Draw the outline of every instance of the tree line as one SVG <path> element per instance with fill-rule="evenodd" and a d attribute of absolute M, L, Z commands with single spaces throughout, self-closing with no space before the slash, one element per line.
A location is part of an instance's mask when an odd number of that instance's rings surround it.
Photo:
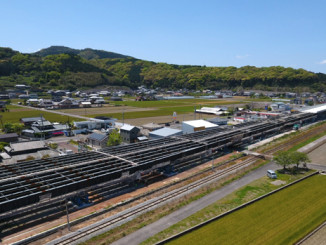
<path fill-rule="evenodd" d="M 178 89 L 183 88 L 198 90 L 207 89 L 232 89 L 236 90 L 247 89 L 254 89 L 267 90 L 278 89 L 279 91 L 283 88 L 291 92 L 294 88 L 314 91 L 326 91 L 326 75 L 321 73 L 315 73 L 300 69 L 287 68 L 279 66 L 265 67 L 246 66 L 238 68 L 236 67 L 214 67 L 182 65 L 177 65 L 162 63 L 158 63 L 137 59 L 131 57 L 113 58 L 94 58 L 86 59 L 75 53 L 64 53 L 41 56 L 37 54 L 24 54 L 13 50 L 9 48 L 0 48 L 0 89 L 9 88 L 20 82 L 31 86 L 33 90 L 42 89 L 68 89 L 72 90 L 86 88 L 92 88 L 103 85 L 114 86 L 126 86 L 131 88 L 135 88 L 142 85 L 152 88 Z M 98 53 L 92 54 L 92 50 L 88 49 L 88 57 L 108 57 L 104 55 L 98 56 Z"/>

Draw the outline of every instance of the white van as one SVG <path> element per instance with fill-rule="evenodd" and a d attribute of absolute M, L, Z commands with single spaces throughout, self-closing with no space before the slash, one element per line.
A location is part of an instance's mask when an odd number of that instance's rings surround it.
<path fill-rule="evenodd" d="M 276 179 L 277 177 L 276 173 L 272 170 L 268 170 L 267 173 L 267 175 L 269 178 Z"/>

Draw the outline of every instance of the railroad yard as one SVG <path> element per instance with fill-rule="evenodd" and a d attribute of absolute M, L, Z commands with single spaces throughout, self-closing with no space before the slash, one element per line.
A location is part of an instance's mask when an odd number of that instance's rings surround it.
<path fill-rule="evenodd" d="M 11 244 L 26 238 L 20 244 L 28 243 L 41 244 L 48 242 L 52 244 L 75 244 L 112 229 L 150 211 L 154 212 L 163 205 L 176 202 L 185 196 L 194 195 L 213 183 L 215 187 L 258 166 L 280 150 L 288 149 L 306 139 L 325 131 L 325 126 L 321 125 L 301 136 L 295 137 L 286 142 L 259 148 L 256 155 L 244 157 L 235 153 L 249 145 L 274 135 L 289 131 L 297 124 L 307 125 L 316 121 L 320 115 L 309 113 L 298 113 L 271 120 L 244 123 L 231 126 L 222 126 L 193 133 L 102 149 L 46 159 L 27 161 L 9 165 L 0 164 L 0 209 L 2 244 Z M 321 146 L 310 153 L 312 158 L 324 160 L 321 154 L 325 146 Z M 66 217 L 69 212 L 71 229 L 67 230 Z M 171 116 L 161 116 L 161 120 L 166 120 Z M 52 240 L 67 234 L 60 240 Z M 324 164 L 314 159 L 313 163 Z M 185 116 L 194 118 L 192 113 Z M 128 111 L 134 113 L 139 109 Z M 42 230 L 47 232 L 41 235 Z M 140 118 L 138 123 L 143 123 Z M 75 114 L 81 114 L 80 110 Z"/>

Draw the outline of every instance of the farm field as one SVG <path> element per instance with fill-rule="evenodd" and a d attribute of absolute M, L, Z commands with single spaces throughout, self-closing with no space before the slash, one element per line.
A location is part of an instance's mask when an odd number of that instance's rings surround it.
<path fill-rule="evenodd" d="M 56 111 L 73 114 L 75 115 L 86 116 L 108 114 L 120 114 L 123 112 L 121 111 L 129 112 L 133 112 L 146 111 L 155 110 L 155 108 L 141 108 L 129 106 L 117 106 L 106 104 L 102 107 L 82 108 L 70 109 L 56 110 Z"/>
<path fill-rule="evenodd" d="M 122 119 L 122 113 L 124 113 L 124 119 L 135 119 L 151 117 L 165 117 L 170 116 L 170 119 L 175 111 L 178 115 L 184 115 L 193 113 L 195 108 L 199 109 L 200 107 L 207 106 L 212 107 L 214 106 L 233 105 L 234 107 L 239 106 L 244 106 L 239 101 L 219 100 L 212 100 L 190 99 L 184 100 L 175 100 L 153 101 L 123 101 L 113 102 L 116 107 L 105 107 L 106 109 L 102 113 L 98 113 L 98 111 L 90 111 L 88 116 L 92 117 L 101 116 L 107 116 L 116 118 L 120 120 Z M 81 114 L 85 112 L 79 109 Z M 158 120 L 150 120 L 147 122 L 156 121 Z M 166 119 L 160 120 L 158 121 L 166 121 Z"/>
<path fill-rule="evenodd" d="M 292 244 L 301 238 L 324 221 L 326 214 L 326 198 L 325 200 L 326 190 L 324 187 L 326 184 L 326 176 L 322 175 L 317 175 L 298 183 L 248 206 L 228 215 L 210 223 L 196 230 L 168 243 L 169 244 L 267 244 Z"/>
<path fill-rule="evenodd" d="M 0 112 L 0 116 L 2 116 L 2 122 L 5 123 L 18 123 L 21 118 L 28 117 L 38 117 L 42 115 L 45 119 L 50 121 L 53 122 L 63 122 L 63 123 L 68 121 L 80 121 L 81 119 L 65 116 L 60 115 L 45 111 L 35 110 L 32 109 L 19 107 L 19 106 L 10 105 L 6 107 L 9 109 L 9 112 Z"/>

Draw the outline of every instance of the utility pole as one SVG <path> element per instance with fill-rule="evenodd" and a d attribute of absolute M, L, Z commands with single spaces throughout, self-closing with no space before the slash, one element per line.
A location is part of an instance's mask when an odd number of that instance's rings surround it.
<path fill-rule="evenodd" d="M 67 222 L 68 230 L 71 231 L 70 226 L 69 218 L 68 207 L 68 201 L 66 197 L 65 202 L 66 210 Z"/>
<path fill-rule="evenodd" d="M 124 126 L 124 107 L 122 113 L 122 118 L 123 124 Z"/>
<path fill-rule="evenodd" d="M 41 116 L 42 127 L 41 134 L 41 140 L 45 140 L 44 129 L 43 116 L 43 114 L 40 114 Z"/>
<path fill-rule="evenodd" d="M 2 128 L 4 128 L 2 118 L 4 116 L 0 115 L 0 120 Z"/>

